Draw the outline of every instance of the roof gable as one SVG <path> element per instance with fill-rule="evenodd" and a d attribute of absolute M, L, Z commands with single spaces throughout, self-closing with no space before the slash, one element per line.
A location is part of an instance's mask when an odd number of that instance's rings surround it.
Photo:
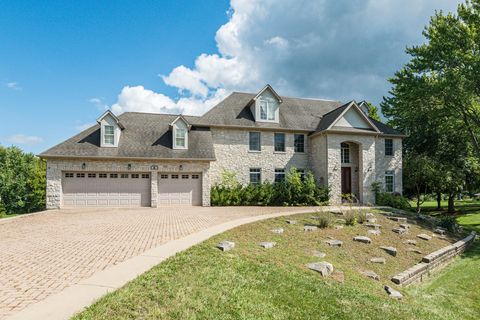
<path fill-rule="evenodd" d="M 256 101 L 258 98 L 262 96 L 265 91 L 269 91 L 277 100 L 280 103 L 284 102 L 283 101 L 282 99 L 268 83 L 264 88 L 260 90 L 258 94 L 254 96 L 252 100 Z"/>
<path fill-rule="evenodd" d="M 183 122 L 189 131 L 191 131 L 190 130 L 192 126 L 186 118 L 182 115 L 178 115 L 169 125 L 171 129 L 178 121 L 179 121 Z"/>
<path fill-rule="evenodd" d="M 336 109 L 331 112 L 324 115 L 321 120 L 317 131 L 333 130 L 340 130 L 344 129 L 351 130 L 369 130 L 380 134 L 380 131 L 376 125 L 372 122 L 370 118 L 365 115 L 355 102 L 356 101 L 352 101 Z"/>
<path fill-rule="evenodd" d="M 120 122 L 119 118 L 114 115 L 110 110 L 106 110 L 99 118 L 98 117 L 96 121 L 100 124 L 102 120 L 103 120 L 106 118 L 110 118 L 117 124 L 119 128 L 123 130 L 125 128 L 121 122 Z"/>

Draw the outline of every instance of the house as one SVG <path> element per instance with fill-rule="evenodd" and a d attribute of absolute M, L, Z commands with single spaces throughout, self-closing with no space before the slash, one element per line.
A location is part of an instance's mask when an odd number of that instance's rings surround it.
<path fill-rule="evenodd" d="M 256 94 L 234 92 L 202 116 L 192 116 L 127 112 L 117 116 L 108 110 L 97 119 L 97 124 L 39 155 L 47 161 L 47 208 L 87 206 L 160 206 L 178 204 L 209 206 L 211 186 L 220 181 L 225 170 L 233 171 L 241 183 L 259 183 L 263 181 L 278 181 L 284 178 L 286 171 L 293 166 L 302 172 L 312 171 L 319 185 L 330 187 L 331 203 L 340 203 L 342 194 L 353 193 L 360 203 L 372 203 L 375 198 L 370 186 L 378 180 L 386 192 L 402 192 L 402 134 L 388 126 L 367 116 L 368 106 L 364 103 L 349 102 L 345 104 L 330 100 L 304 99 L 280 96 L 268 85 Z"/>

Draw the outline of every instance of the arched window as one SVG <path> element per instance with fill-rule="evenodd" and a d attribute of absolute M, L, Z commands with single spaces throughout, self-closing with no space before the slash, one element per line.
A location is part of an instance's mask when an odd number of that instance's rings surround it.
<path fill-rule="evenodd" d="M 349 144 L 345 143 L 341 143 L 341 163 L 345 163 L 346 164 L 350 163 L 350 148 Z"/>

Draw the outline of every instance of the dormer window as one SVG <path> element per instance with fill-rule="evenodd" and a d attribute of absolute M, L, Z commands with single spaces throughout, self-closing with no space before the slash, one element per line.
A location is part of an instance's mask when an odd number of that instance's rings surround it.
<path fill-rule="evenodd" d="M 278 105 L 274 101 L 270 101 L 266 99 L 261 99 L 260 101 L 259 99 L 260 111 L 260 119 L 263 120 L 274 121 L 275 119 L 275 114 L 277 106 Z"/>
<path fill-rule="evenodd" d="M 104 143 L 108 145 L 114 145 L 115 143 L 115 136 L 114 132 L 115 130 L 114 126 L 110 125 L 105 125 L 104 128 Z"/>
<path fill-rule="evenodd" d="M 282 101 L 281 97 L 275 92 L 271 86 L 268 85 L 262 89 L 252 100 L 250 108 L 254 116 L 256 121 L 261 122 L 279 122 L 279 111 L 280 105 Z"/>
<path fill-rule="evenodd" d="M 188 149 L 188 136 L 189 130 L 191 126 L 183 116 L 178 116 L 170 125 L 170 126 L 172 130 L 172 140 L 173 149 Z"/>

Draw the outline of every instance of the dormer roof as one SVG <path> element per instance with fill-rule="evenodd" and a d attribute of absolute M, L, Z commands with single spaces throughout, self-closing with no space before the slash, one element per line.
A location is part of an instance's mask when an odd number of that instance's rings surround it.
<path fill-rule="evenodd" d="M 112 117 L 120 129 L 126 129 L 120 121 L 118 117 L 114 115 L 114 113 L 109 110 L 106 110 L 99 118 L 98 117 L 96 121 L 100 124 L 103 119 L 108 116 Z"/>
<path fill-rule="evenodd" d="M 271 86 L 272 85 L 267 84 L 264 88 L 259 91 L 252 99 L 252 101 L 256 101 L 259 97 L 261 97 L 264 92 L 268 90 L 269 91 L 272 93 L 279 103 L 282 103 L 283 101 L 282 99 Z"/>
<path fill-rule="evenodd" d="M 172 128 L 177 121 L 183 121 L 187 127 L 190 132 L 192 126 L 189 122 L 184 116 L 180 114 L 169 124 L 170 129 Z"/>

